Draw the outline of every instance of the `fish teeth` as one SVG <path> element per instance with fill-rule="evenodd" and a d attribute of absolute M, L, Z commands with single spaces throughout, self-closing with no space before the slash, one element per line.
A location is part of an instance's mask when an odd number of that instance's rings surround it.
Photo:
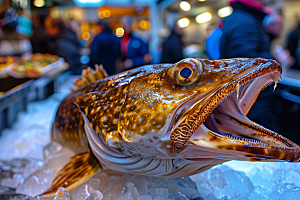
<path fill-rule="evenodd" d="M 240 84 L 238 82 L 236 86 L 237 96 L 237 101 L 239 98 Z"/>
<path fill-rule="evenodd" d="M 278 80 L 275 78 L 273 78 L 274 84 L 275 82 L 273 91 L 274 92 L 277 86 Z M 280 78 L 281 80 L 281 77 Z"/>

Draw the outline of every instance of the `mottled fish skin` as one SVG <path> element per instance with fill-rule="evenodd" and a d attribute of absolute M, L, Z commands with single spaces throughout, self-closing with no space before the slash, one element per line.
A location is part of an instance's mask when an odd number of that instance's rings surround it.
<path fill-rule="evenodd" d="M 90 145 L 95 155 L 104 166 L 120 171 L 158 176 L 174 177 L 185 176 L 200 172 L 213 166 L 232 159 L 239 160 L 279 160 L 298 161 L 300 153 L 298 145 L 275 133 L 262 129 L 260 137 L 269 139 L 271 145 L 249 142 L 216 135 L 211 131 L 202 126 L 206 119 L 217 105 L 237 88 L 245 83 L 267 74 L 276 79 L 281 74 L 281 66 L 275 61 L 261 58 L 249 59 L 243 58 L 219 60 L 209 60 L 194 58 L 189 58 L 174 64 L 150 65 L 141 67 L 97 81 L 70 94 L 61 104 L 57 112 L 53 127 L 52 138 L 77 152 L 82 152 L 88 150 Z M 256 96 L 251 102 L 246 102 L 240 109 L 247 110 L 255 101 Z M 200 138 L 195 138 L 196 134 Z"/>

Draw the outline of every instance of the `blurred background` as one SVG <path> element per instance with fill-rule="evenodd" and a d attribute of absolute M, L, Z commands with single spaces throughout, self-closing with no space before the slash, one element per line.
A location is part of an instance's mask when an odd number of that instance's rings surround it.
<path fill-rule="evenodd" d="M 283 68 L 283 81 L 279 82 L 276 92 L 270 87 L 263 91 L 248 117 L 263 125 L 285 135 L 296 142 L 300 143 L 298 123 L 300 115 L 300 61 L 300 50 L 298 43 L 300 32 L 300 0 L 294 0 L 146 0 L 0 0 L 0 90 L 2 98 L 0 121 L 0 130 L 10 126 L 15 119 L 17 111 L 10 111 L 11 104 L 5 104 L 3 99 L 14 93 L 11 89 L 33 80 L 35 85 L 34 94 L 24 97 L 22 109 L 26 109 L 27 102 L 34 100 L 41 100 L 58 91 L 59 87 L 65 79 L 63 75 L 80 75 L 82 70 L 89 66 L 93 68 L 98 64 L 102 64 L 109 75 L 147 64 L 166 63 L 174 63 L 186 57 L 196 57 L 212 59 L 239 57 L 262 57 L 274 59 L 280 62 Z"/>

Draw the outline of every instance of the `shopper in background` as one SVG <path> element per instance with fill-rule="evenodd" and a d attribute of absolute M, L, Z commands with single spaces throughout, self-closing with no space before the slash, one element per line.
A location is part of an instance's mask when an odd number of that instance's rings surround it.
<path fill-rule="evenodd" d="M 115 35 L 113 33 L 107 22 L 103 21 L 98 21 L 98 27 L 99 25 L 101 31 L 94 39 L 91 45 L 90 51 L 90 66 L 93 67 L 97 64 L 102 64 L 103 66 L 106 70 L 109 75 L 112 75 L 116 73 L 116 66 L 115 68 L 117 58 L 120 56 L 120 39 Z"/>
<path fill-rule="evenodd" d="M 215 25 L 212 30 L 208 35 L 205 41 L 205 52 L 208 58 L 212 60 L 220 59 L 220 39 L 222 35 L 222 26 L 223 28 L 222 20 L 220 19 L 218 19 L 215 24 Z"/>
<path fill-rule="evenodd" d="M 293 66 L 290 68 L 300 69 L 300 65 L 299 58 L 297 58 L 296 54 L 296 50 L 299 45 L 298 44 L 299 37 L 300 35 L 300 21 L 299 16 L 296 16 L 297 26 L 297 28 L 290 33 L 288 37 L 287 48 L 290 52 L 291 56 L 293 56 L 295 58 L 295 62 Z"/>
<path fill-rule="evenodd" d="M 147 44 L 141 39 L 134 34 L 133 35 L 132 25 L 135 20 L 135 19 L 129 16 L 125 16 L 121 19 L 124 29 L 124 34 L 122 38 L 121 39 L 121 52 L 122 62 L 118 62 L 117 65 L 118 71 L 128 70 L 129 69 L 144 65 L 150 63 L 152 58 L 150 54 L 148 52 Z"/>
<path fill-rule="evenodd" d="M 174 24 L 172 28 L 172 31 L 168 38 L 163 42 L 162 47 L 162 55 L 161 62 L 164 63 L 175 63 L 183 59 L 183 50 L 182 33 L 182 29 L 175 24 Z"/>
<path fill-rule="evenodd" d="M 50 37 L 46 34 L 45 27 L 44 23 L 47 16 L 47 14 L 45 13 L 39 13 L 36 18 L 35 22 L 33 25 L 33 33 L 30 38 L 30 41 L 32 45 L 32 52 L 35 53 L 49 53 L 50 49 L 49 45 L 50 41 Z"/>
<path fill-rule="evenodd" d="M 80 47 L 79 43 L 77 39 L 76 33 L 71 30 L 72 29 L 67 28 L 63 21 L 60 19 L 54 19 L 48 16 L 45 21 L 46 32 L 48 33 L 51 38 L 50 49 L 50 53 L 57 55 L 64 58 L 66 62 L 70 64 L 70 69 L 73 73 L 74 74 L 81 74 L 82 68 L 80 60 L 80 55 L 79 53 Z"/>
<path fill-rule="evenodd" d="M 268 36 L 269 44 L 269 48 L 272 49 L 271 51 L 274 56 L 280 63 L 283 69 L 286 70 L 290 68 L 295 62 L 295 60 L 290 54 L 289 50 L 285 50 L 279 43 L 275 47 L 272 43 L 275 39 L 279 37 L 282 32 L 283 28 L 283 15 L 278 12 L 274 12 L 271 14 L 266 16 L 263 21 L 263 26 Z M 273 48 L 270 47 L 274 46 L 273 47 Z"/>
<path fill-rule="evenodd" d="M 221 40 L 221 58 L 250 57 L 262 57 L 272 59 L 276 59 L 271 53 L 269 47 L 269 39 L 262 25 L 262 22 L 266 14 L 269 13 L 267 8 L 262 5 L 262 0 L 230 0 L 230 4 L 233 8 L 233 13 L 223 20 L 223 26 Z M 263 90 L 247 116 L 251 119 L 266 127 L 270 128 L 268 118 L 272 112 L 272 101 L 274 96 L 272 87 L 269 87 Z"/>

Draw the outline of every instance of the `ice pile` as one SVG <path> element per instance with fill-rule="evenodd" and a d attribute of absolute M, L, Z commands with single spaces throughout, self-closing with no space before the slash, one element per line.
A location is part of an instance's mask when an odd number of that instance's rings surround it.
<path fill-rule="evenodd" d="M 300 164 L 283 162 L 279 163 L 248 162 L 236 161 L 232 161 L 215 167 L 202 173 L 192 176 L 191 179 L 196 182 L 198 190 L 201 195 L 205 200 L 226 199 L 249 199 L 253 200 L 266 199 L 284 200 L 291 199 L 299 199 L 300 195 Z"/>

